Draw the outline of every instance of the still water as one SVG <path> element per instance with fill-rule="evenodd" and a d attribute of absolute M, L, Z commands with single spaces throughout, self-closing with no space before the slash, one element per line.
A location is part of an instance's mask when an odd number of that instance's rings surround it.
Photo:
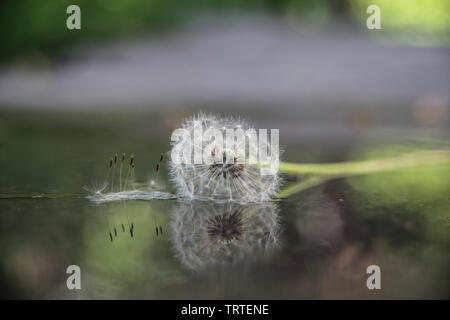
<path fill-rule="evenodd" d="M 97 204 L 87 199 L 83 187 L 98 186 L 107 176 L 109 159 L 116 153 L 136 154 L 136 180 L 146 186 L 160 154 L 169 150 L 170 133 L 181 121 L 183 113 L 143 113 L 119 114 L 3 112 L 0 117 L 1 172 L 0 183 L 0 290 L 2 298 L 88 299 L 253 298 L 288 299 L 315 298 L 323 299 L 336 298 L 449 298 L 450 234 L 450 167 L 440 166 L 406 170 L 329 181 L 293 195 L 286 199 L 258 205 L 218 204 L 207 202 L 169 200 L 125 201 Z M 363 134 L 360 127 L 348 129 L 351 134 L 330 132 L 324 136 L 308 136 L 308 132 L 282 120 L 274 125 L 268 125 L 268 119 L 260 119 L 260 127 L 280 127 L 280 142 L 286 150 L 284 156 L 288 161 L 309 162 L 343 161 L 418 148 L 448 148 L 448 136 L 435 137 L 434 133 L 405 129 L 400 140 L 397 127 L 389 138 L 384 130 L 373 128 Z M 66 269 L 70 264 L 81 267 L 81 290 L 68 290 Z M 381 290 L 367 290 L 368 265 L 378 265 L 381 269 Z M 164 162 L 158 178 L 167 191 L 172 191 Z M 285 176 L 285 185 L 293 184 L 295 178 Z M 328 127 L 317 122 L 316 127 Z"/>

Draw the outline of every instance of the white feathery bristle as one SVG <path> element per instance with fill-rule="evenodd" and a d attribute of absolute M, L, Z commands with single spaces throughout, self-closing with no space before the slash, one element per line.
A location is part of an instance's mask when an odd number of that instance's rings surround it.
<path fill-rule="evenodd" d="M 183 163 L 177 164 L 170 160 L 170 170 L 171 178 L 175 185 L 179 196 L 188 199 L 211 200 L 218 202 L 226 202 L 230 201 L 243 204 L 248 203 L 259 203 L 271 200 L 278 192 L 281 180 L 278 171 L 272 174 L 261 174 L 261 163 L 250 164 L 247 156 L 242 164 L 233 163 L 229 164 L 194 164 L 194 160 L 189 164 Z M 182 124 L 181 128 L 186 130 L 194 138 L 194 130 L 201 126 L 203 133 L 210 129 L 217 129 L 222 132 L 224 141 L 224 149 L 215 151 L 218 155 L 228 153 L 236 155 L 243 146 L 236 143 L 234 150 L 225 149 L 226 129 L 241 129 L 245 132 L 251 128 L 248 123 L 239 119 L 231 118 L 224 118 L 203 114 L 199 114 L 185 120 Z M 211 143 L 202 138 L 200 142 L 193 141 L 193 154 L 195 150 L 202 150 Z M 244 139 L 244 148 L 248 154 L 250 148 L 258 148 L 258 146 L 250 145 L 248 139 Z M 271 154 L 270 145 L 267 141 L 268 154 Z M 172 149 L 177 144 L 172 142 Z"/>

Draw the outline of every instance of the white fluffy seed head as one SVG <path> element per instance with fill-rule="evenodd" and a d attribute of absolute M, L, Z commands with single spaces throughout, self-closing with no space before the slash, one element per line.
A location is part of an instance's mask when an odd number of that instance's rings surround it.
<path fill-rule="evenodd" d="M 239 119 L 231 118 L 224 118 L 203 114 L 199 114 L 185 120 L 180 127 L 190 134 L 192 145 L 192 152 L 191 163 L 170 161 L 170 170 L 171 178 L 175 185 L 179 196 L 190 199 L 211 200 L 218 202 L 226 202 L 231 201 L 243 204 L 248 203 L 258 203 L 270 200 L 275 196 L 279 189 L 280 181 L 278 170 L 263 174 L 261 168 L 264 164 L 260 161 L 251 161 L 251 154 L 258 154 L 259 145 L 245 135 L 245 139 L 236 139 L 233 148 L 226 147 L 226 136 L 227 130 L 240 131 L 246 133 L 250 129 L 254 129 L 247 123 Z M 210 146 L 214 138 L 208 139 L 203 135 L 203 139 L 194 139 L 194 131 L 198 133 L 200 128 L 203 134 L 209 131 L 221 132 L 223 139 L 223 147 Z M 194 161 L 194 155 L 196 150 L 203 154 L 204 150 L 211 150 L 204 153 L 211 154 L 210 162 L 204 161 L 198 165 Z M 264 143 L 269 156 L 273 156 L 270 142 L 268 138 Z M 180 141 L 172 141 L 172 151 L 179 142 Z M 223 158 L 223 163 L 214 161 L 218 158 Z M 279 154 L 275 154 L 278 162 Z M 257 141 L 261 143 L 260 136 Z"/>
<path fill-rule="evenodd" d="M 280 227 L 278 215 L 278 209 L 275 203 L 271 202 L 254 205 L 242 205 L 235 203 L 222 203 L 190 201 L 188 202 L 180 202 L 175 206 L 171 219 L 171 240 L 175 254 L 184 266 L 191 271 L 198 272 L 212 267 L 237 263 L 244 260 L 248 262 L 252 258 L 256 262 L 265 257 L 279 247 L 279 240 Z"/>

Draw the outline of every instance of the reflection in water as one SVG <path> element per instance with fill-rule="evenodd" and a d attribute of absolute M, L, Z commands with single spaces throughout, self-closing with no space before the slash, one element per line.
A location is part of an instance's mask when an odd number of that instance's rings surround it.
<path fill-rule="evenodd" d="M 189 202 L 179 202 L 174 208 L 171 220 L 172 238 L 173 247 L 176 255 L 186 268 L 193 271 L 199 271 L 208 267 L 222 264 L 233 263 L 259 254 L 265 254 L 278 246 L 279 229 L 278 208 L 274 203 L 269 203 L 254 205 L 241 205 L 234 203 L 221 204 L 205 202 L 191 201 Z"/>
<path fill-rule="evenodd" d="M 220 242 L 229 244 L 234 240 L 238 240 L 242 236 L 243 230 L 243 222 L 242 209 L 238 209 L 231 212 L 226 211 L 225 213 L 221 214 L 209 219 L 207 223 L 207 230 L 211 241 L 216 242 Z"/>
<path fill-rule="evenodd" d="M 107 203 L 98 202 L 94 202 L 96 216 L 102 216 L 101 220 L 103 220 L 106 227 L 110 242 L 113 242 L 116 237 L 120 236 L 120 230 L 124 234 L 128 234 L 132 239 L 134 236 L 134 223 L 133 214 L 131 210 L 127 206 L 126 201 L 121 201 L 119 205 Z"/>

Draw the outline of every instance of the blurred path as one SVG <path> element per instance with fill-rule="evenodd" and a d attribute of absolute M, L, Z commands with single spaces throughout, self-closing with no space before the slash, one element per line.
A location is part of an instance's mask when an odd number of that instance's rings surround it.
<path fill-rule="evenodd" d="M 244 103 L 278 102 L 287 104 L 302 101 L 326 101 L 363 102 L 369 104 L 381 102 L 407 104 L 422 96 L 436 95 L 448 102 L 450 77 L 450 51 L 446 48 L 414 47 L 399 45 L 381 45 L 372 38 L 370 32 L 356 32 L 344 27 L 328 28 L 305 31 L 280 22 L 263 18 L 249 18 L 194 25 L 166 37 L 153 37 L 73 48 L 64 60 L 49 63 L 44 66 L 34 67 L 19 65 L 4 66 L 0 71 L 0 104 L 18 107 L 75 108 L 138 106 L 159 103 L 211 102 L 222 101 Z"/>

